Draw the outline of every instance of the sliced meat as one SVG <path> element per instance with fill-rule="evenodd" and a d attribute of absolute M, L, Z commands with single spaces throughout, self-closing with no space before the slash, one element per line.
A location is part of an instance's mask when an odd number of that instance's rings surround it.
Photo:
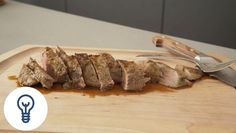
<path fill-rule="evenodd" d="M 183 74 L 185 77 L 187 79 L 193 81 L 191 80 L 196 80 L 202 77 L 203 76 L 203 72 L 201 70 L 185 66 L 181 65 L 176 65 L 175 69 L 181 73 L 183 73 Z"/>
<path fill-rule="evenodd" d="M 89 55 L 85 53 L 81 53 L 79 54 L 75 54 L 75 58 L 76 57 L 78 61 L 81 66 L 84 80 L 87 86 L 98 87 L 96 88 L 100 87 L 100 83 L 97 76 L 96 72 L 93 66 L 91 61 L 90 60 L 88 56 Z"/>
<path fill-rule="evenodd" d="M 43 87 L 47 88 L 51 88 L 52 87 L 55 80 L 49 75 L 46 72 L 36 61 L 31 58 L 30 59 L 30 60 L 28 64 L 27 63 L 27 67 L 31 69 L 35 76 L 35 79 L 41 83 Z"/>
<path fill-rule="evenodd" d="M 150 77 L 151 79 L 150 81 L 153 83 L 159 83 L 166 86 L 173 87 L 175 88 L 184 86 L 191 85 L 191 82 L 185 78 L 185 75 L 181 72 L 174 69 L 165 64 L 159 62 L 155 62 L 150 60 L 145 64 L 145 70 L 146 76 Z"/>
<path fill-rule="evenodd" d="M 100 90 L 102 91 L 107 90 L 112 88 L 114 84 L 114 82 L 111 77 L 110 73 L 109 68 L 104 58 L 100 55 L 93 55 L 89 56 L 89 57 L 93 65 L 97 75 L 98 79 L 100 83 Z"/>
<path fill-rule="evenodd" d="M 27 65 L 23 64 L 22 68 L 21 69 L 20 73 L 17 80 L 18 80 L 19 85 L 22 86 L 31 86 L 36 84 L 39 83 L 38 80 L 36 80 L 34 73 Z"/>
<path fill-rule="evenodd" d="M 85 87 L 86 86 L 83 78 L 81 67 L 75 56 L 71 56 L 67 55 L 65 51 L 59 47 L 58 46 L 56 52 L 59 56 L 64 62 L 64 63 L 67 67 L 67 69 L 70 79 L 69 81 L 64 83 L 63 86 L 65 88 L 80 88 L 80 89 Z"/>
<path fill-rule="evenodd" d="M 112 78 L 115 83 L 121 83 L 122 78 L 122 74 L 120 64 L 119 66 L 118 62 L 112 57 L 113 56 L 107 53 L 101 53 L 100 55 L 104 58 L 109 68 L 110 74 Z"/>
<path fill-rule="evenodd" d="M 67 73 L 67 68 L 63 61 L 53 50 L 54 49 L 52 49 L 48 47 L 46 47 L 45 50 L 42 55 L 43 56 L 42 61 L 44 70 L 57 81 L 57 82 L 62 83 L 69 81 L 69 77 Z"/>
<path fill-rule="evenodd" d="M 122 87 L 124 90 L 131 91 L 138 91 L 143 89 L 143 88 L 150 79 L 150 78 L 145 77 L 145 73 L 142 67 L 141 67 L 134 62 L 133 61 L 129 61 L 119 60 L 118 63 L 120 64 L 122 71 Z"/>

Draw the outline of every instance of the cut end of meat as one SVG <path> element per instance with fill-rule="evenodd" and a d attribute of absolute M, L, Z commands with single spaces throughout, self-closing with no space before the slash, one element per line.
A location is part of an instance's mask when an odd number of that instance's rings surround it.
<path fill-rule="evenodd" d="M 34 59 L 30 58 L 30 60 L 28 64 L 27 65 L 32 71 L 34 74 L 32 75 L 34 75 L 36 80 L 41 83 L 43 87 L 47 88 L 51 88 L 52 87 L 55 80 L 49 75 L 46 72 Z"/>
<path fill-rule="evenodd" d="M 187 79 L 193 81 L 191 80 L 196 80 L 202 77 L 203 76 L 203 72 L 201 70 L 185 66 L 181 65 L 176 65 L 175 69 L 181 73 L 183 73 L 183 74 L 185 77 Z"/>
<path fill-rule="evenodd" d="M 185 75 L 181 72 L 174 69 L 165 64 L 159 62 L 155 62 L 150 60 L 145 64 L 145 70 L 146 76 L 150 77 L 151 79 L 150 81 L 153 83 L 159 83 L 163 85 L 175 88 L 191 85 L 191 82 L 187 79 L 186 79 Z"/>
<path fill-rule="evenodd" d="M 145 77 L 145 74 L 142 68 L 134 62 L 133 61 L 129 61 L 119 60 L 118 63 L 120 64 L 122 71 L 122 87 L 124 90 L 131 91 L 139 91 L 143 89 L 143 88 L 150 79 L 150 78 Z"/>
<path fill-rule="evenodd" d="M 60 57 L 54 52 L 52 48 L 46 47 L 44 53 L 43 51 L 42 58 L 43 58 L 42 61 L 44 62 L 42 62 L 44 70 L 51 76 L 57 81 L 55 82 L 63 83 L 69 81 L 69 77 L 67 73 L 67 69 L 64 63 Z"/>
<path fill-rule="evenodd" d="M 163 77 L 161 79 L 160 77 L 159 83 L 170 87 L 177 88 L 185 86 L 189 86 L 193 84 L 188 80 L 185 77 L 182 73 L 180 73 L 177 71 L 173 69 L 165 69 L 163 73 Z"/>

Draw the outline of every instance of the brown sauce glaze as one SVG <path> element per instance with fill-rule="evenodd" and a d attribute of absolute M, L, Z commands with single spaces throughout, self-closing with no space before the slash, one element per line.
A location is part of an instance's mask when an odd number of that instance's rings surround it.
<path fill-rule="evenodd" d="M 18 81 L 17 80 L 17 76 L 15 75 L 10 75 L 9 77 L 8 75 L 8 80 L 16 80 L 16 87 L 20 87 L 20 85 Z"/>
<path fill-rule="evenodd" d="M 7 79 L 12 80 L 17 80 L 17 76 L 15 75 L 11 75 L 7 77 L 9 78 Z"/>
<path fill-rule="evenodd" d="M 113 95 L 118 96 L 139 95 L 140 95 L 153 92 L 161 92 L 165 93 L 174 92 L 177 90 L 158 84 L 148 84 L 144 87 L 142 91 L 126 91 L 122 89 L 120 85 L 116 85 L 110 90 L 105 91 L 101 91 L 97 88 L 87 87 L 83 89 L 64 89 L 61 84 L 54 84 L 52 88 L 50 89 L 43 88 L 40 84 L 38 84 L 34 86 L 31 86 L 39 90 L 41 93 L 45 94 L 54 93 L 52 92 L 73 93 L 79 93 L 83 95 L 81 96 L 88 96 L 94 98 L 92 97 L 99 96 L 109 96 Z M 12 75 L 7 77 L 10 80 L 17 80 L 17 77 L 14 75 Z M 212 79 L 211 77 L 207 76 L 203 76 L 200 80 L 208 79 Z M 16 84 L 18 88 L 20 86 L 17 81 Z M 57 99 L 57 97 L 54 98 Z"/>
<path fill-rule="evenodd" d="M 34 86 L 34 88 L 38 89 L 41 93 L 46 94 L 52 93 L 55 92 L 59 92 L 76 93 L 80 93 L 84 96 L 94 97 L 97 96 L 109 96 L 113 95 L 118 96 L 138 95 L 140 95 L 156 91 L 163 92 L 174 92 L 174 90 L 170 89 L 167 87 L 157 84 L 148 84 L 148 85 L 144 87 L 142 91 L 126 91 L 122 89 L 119 85 L 115 85 L 111 90 L 103 91 L 101 91 L 97 88 L 91 88 L 87 87 L 83 89 L 64 89 L 61 84 L 56 84 L 50 89 L 46 89 L 44 88 L 39 85 L 38 86 Z"/>

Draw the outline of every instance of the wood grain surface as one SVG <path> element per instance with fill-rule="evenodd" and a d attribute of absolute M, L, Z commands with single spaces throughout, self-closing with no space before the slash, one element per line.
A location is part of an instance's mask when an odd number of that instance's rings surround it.
<path fill-rule="evenodd" d="M 85 132 L 120 133 L 193 133 L 236 133 L 236 92 L 234 88 L 223 83 L 213 78 L 206 76 L 195 82 L 192 87 L 173 89 L 159 85 L 148 85 L 145 89 L 150 91 L 143 91 L 146 93 L 105 93 L 108 95 L 101 95 L 98 93 L 89 94 L 79 91 L 59 91 L 43 93 L 48 103 L 49 109 L 48 115 L 44 123 L 34 131 L 55 132 L 77 132 L 81 133 Z M 16 49 L 0 56 L 0 132 L 9 131 L 14 130 L 7 122 L 4 116 L 3 111 L 4 100 L 10 92 L 16 88 L 16 81 L 7 79 L 9 76 L 18 74 L 23 63 L 27 63 L 31 56 L 39 61 L 43 48 L 36 45 L 28 45 Z M 85 52 L 95 54 L 101 52 L 107 52 L 112 54 L 115 58 L 120 59 L 137 60 L 136 55 L 140 54 L 155 53 L 160 51 L 143 51 L 121 50 L 99 49 L 73 48 L 64 48 L 70 54 L 77 52 Z M 183 61 L 174 61 L 164 62 L 172 66 L 178 63 L 193 67 L 193 64 Z"/>

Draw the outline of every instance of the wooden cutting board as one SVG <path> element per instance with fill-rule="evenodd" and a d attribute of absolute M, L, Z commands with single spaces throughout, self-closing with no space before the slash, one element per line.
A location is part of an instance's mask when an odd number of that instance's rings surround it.
<path fill-rule="evenodd" d="M 57 132 L 96 132 L 109 133 L 113 132 L 132 133 L 140 133 L 144 132 L 157 133 L 171 132 L 190 133 L 208 133 L 212 132 L 217 133 L 236 133 L 236 90 L 232 87 L 225 84 L 215 79 L 206 76 L 195 82 L 192 87 L 176 89 L 173 89 L 159 85 L 148 85 L 143 93 L 125 93 L 116 86 L 116 91 L 107 92 L 83 91 L 85 92 L 70 90 L 72 91 L 63 91 L 55 90 L 55 92 L 43 92 L 48 103 L 49 109 L 47 118 L 43 124 L 34 131 Z M 18 74 L 23 63 L 27 63 L 30 57 L 37 59 L 39 62 L 43 48 L 42 46 L 30 45 L 26 45 L 0 56 L 0 132 L 10 131 L 14 130 L 7 122 L 4 116 L 3 111 L 4 100 L 9 93 L 16 88 L 16 81 L 7 79 L 9 76 Z M 121 50 L 104 49 L 70 48 L 64 50 L 70 54 L 77 52 L 84 52 L 94 54 L 101 52 L 107 52 L 112 54 L 115 58 L 120 59 L 134 60 L 136 55 L 140 54 L 155 53 L 159 51 L 143 51 Z M 172 66 L 178 63 L 193 66 L 193 64 L 182 61 L 168 61 L 164 62 Z"/>

